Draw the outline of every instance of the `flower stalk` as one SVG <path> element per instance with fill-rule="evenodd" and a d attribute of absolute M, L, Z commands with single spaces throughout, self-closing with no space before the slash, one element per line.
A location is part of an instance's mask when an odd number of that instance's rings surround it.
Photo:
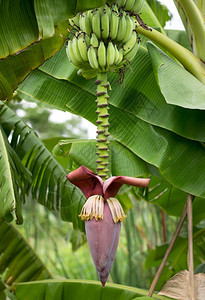
<path fill-rule="evenodd" d="M 177 4 L 181 7 L 186 15 L 192 31 L 193 33 L 194 41 L 194 55 L 195 53 L 204 64 L 205 62 L 205 19 L 203 15 L 200 11 L 196 4 L 195 4 L 193 0 L 176 0 Z"/>
<path fill-rule="evenodd" d="M 97 78 L 95 82 L 97 86 L 96 97 L 97 109 L 96 114 L 97 112 L 98 116 L 96 123 L 97 123 L 97 145 L 96 143 L 97 151 L 96 153 L 97 157 L 97 161 L 96 159 L 97 166 L 96 171 L 97 169 L 97 173 L 102 179 L 104 181 L 108 178 L 109 168 L 108 170 L 109 160 L 109 146 L 108 148 L 109 143 L 108 138 L 109 134 L 108 130 L 109 124 L 108 118 L 109 120 L 109 116 L 108 109 L 109 111 L 108 102 L 109 97 L 108 92 L 109 83 L 107 79 L 107 73 L 98 73 Z"/>

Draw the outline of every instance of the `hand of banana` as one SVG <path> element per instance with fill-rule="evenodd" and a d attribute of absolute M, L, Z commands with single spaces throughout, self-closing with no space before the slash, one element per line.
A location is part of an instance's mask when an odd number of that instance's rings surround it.
<path fill-rule="evenodd" d="M 76 31 L 72 39 L 67 44 L 67 54 L 70 61 L 73 65 L 81 70 L 80 74 L 89 73 L 90 70 L 94 77 L 96 73 L 92 71 L 100 72 L 117 71 L 131 61 L 135 56 L 139 46 L 137 36 L 135 29 L 135 20 L 133 15 L 138 12 L 142 5 L 144 0 L 117 0 L 115 4 L 110 7 L 106 4 L 103 8 L 88 11 L 84 13 L 80 13 L 70 20 L 70 23 Z M 128 11 L 132 12 L 131 15 Z"/>

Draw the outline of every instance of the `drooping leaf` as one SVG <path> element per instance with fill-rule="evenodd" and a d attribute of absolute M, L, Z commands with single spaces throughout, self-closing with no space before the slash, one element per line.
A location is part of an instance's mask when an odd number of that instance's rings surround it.
<path fill-rule="evenodd" d="M 84 202 L 84 196 L 79 190 L 67 181 L 66 176 L 67 172 L 55 159 L 40 140 L 32 129 L 27 126 L 14 112 L 1 102 L 0 117 L 0 122 L 2 127 L 7 133 L 11 140 L 9 147 L 10 147 L 15 155 L 15 159 L 14 162 L 9 161 L 9 163 L 17 164 L 19 160 L 27 168 L 22 170 L 26 175 L 29 171 L 32 175 L 32 182 L 25 185 L 25 192 L 29 192 L 31 190 L 33 197 L 38 199 L 38 201 L 49 209 L 55 211 L 60 211 L 62 219 L 73 223 L 74 227 L 83 230 L 83 224 L 78 216 Z M 4 198 L 1 193 L 0 198 L 1 207 L 7 207 L 7 211 L 12 211 L 13 209 L 12 203 L 9 199 L 4 202 Z M 18 189 L 18 182 L 14 183 L 14 188 Z M 9 164 L 9 168 L 13 168 L 13 164 Z M 3 169 L 8 165 L 8 163 L 6 163 Z M 15 182 L 18 178 L 15 175 Z M 6 186 L 8 187 L 8 182 Z"/>
<path fill-rule="evenodd" d="M 47 299 L 55 299 L 62 300 L 67 299 L 72 296 L 72 300 L 86 298 L 91 300 L 98 299 L 105 300 L 118 299 L 125 300 L 138 299 L 147 295 L 147 291 L 135 288 L 125 286 L 121 285 L 111 284 L 108 283 L 104 289 L 99 282 L 92 281 L 78 280 L 63 280 L 65 281 L 57 280 L 44 281 L 46 280 L 37 282 L 23 283 L 16 285 L 16 292 L 17 300 L 32 300 L 36 299 L 40 300 Z M 163 300 L 170 299 L 165 297 L 154 294 L 150 299 L 159 299 Z"/>
<path fill-rule="evenodd" d="M 15 229 L 13 225 L 4 221 L 0 221 L 0 238 L 1 242 L 0 247 L 0 274 L 2 274 L 2 279 L 5 284 L 9 286 L 13 286 L 16 282 L 24 282 L 38 280 L 48 279 L 53 278 L 52 276 L 40 259 L 27 242 L 17 229 Z"/>
<path fill-rule="evenodd" d="M 13 92 L 29 73 L 34 69 L 38 67 L 46 60 L 55 54 L 63 45 L 66 37 L 60 36 L 57 31 L 54 36 L 45 40 L 43 40 L 32 45 L 28 48 L 16 55 L 10 56 L 0 61 L 0 99 L 7 99 L 12 98 Z"/>
<path fill-rule="evenodd" d="M 204 168 L 205 170 L 205 150 L 202 144 L 197 142 L 188 140 L 161 128 L 149 124 L 143 121 L 131 114 L 110 104 L 110 132 L 113 137 L 141 158 L 147 162 L 158 167 L 163 176 L 173 185 L 191 194 L 201 197 L 205 197 L 204 185 L 205 177 Z M 21 85 L 19 90 L 41 101 L 54 106 L 62 110 L 69 110 L 84 117 L 95 124 L 96 116 L 95 111 L 96 109 L 95 96 L 86 90 L 86 85 L 83 89 L 73 83 L 63 80 L 58 80 L 48 75 L 41 71 L 35 70 Z"/>
<path fill-rule="evenodd" d="M 16 54 L 39 40 L 52 37 L 54 34 L 55 30 L 59 24 L 73 17 L 77 11 L 82 11 L 102 6 L 105 4 L 105 0 L 94 0 L 90 1 L 74 0 L 70 1 L 64 0 L 55 1 L 49 0 L 26 0 L 28 1 L 20 0 L 6 0 L 0 2 L 0 26 L 1 30 L 0 35 L 0 42 L 1 46 L 0 53 L 0 58 L 4 58 L 11 55 Z"/>
<path fill-rule="evenodd" d="M 116 84 L 117 76 L 109 73 L 109 79 L 111 83 L 112 89 L 109 93 L 110 97 L 109 102 L 118 107 L 133 114 L 139 118 L 151 124 L 159 126 L 172 131 L 178 134 L 188 138 L 201 141 L 205 141 L 205 123 L 204 112 L 196 109 L 192 110 L 183 108 L 175 105 L 167 104 L 158 86 L 154 76 L 152 65 L 148 52 L 140 46 L 137 56 L 131 64 L 133 71 L 132 73 L 129 69 L 126 73 L 123 85 Z M 95 86 L 93 81 L 86 80 L 76 75 L 76 70 L 69 62 L 67 58 L 65 49 L 63 47 L 53 58 L 43 64 L 40 68 L 41 70 L 55 78 L 62 79 L 67 79 L 75 85 L 79 86 L 84 90 L 88 91 L 93 95 L 95 95 Z M 22 86 L 18 89 L 22 92 Z"/>
<path fill-rule="evenodd" d="M 169 57 L 161 50 L 152 43 L 148 41 L 148 48 L 153 65 L 155 75 L 162 93 L 164 96 L 167 103 L 176 105 L 191 109 L 205 109 L 205 86 L 198 80 L 181 66 L 175 62 Z M 169 80 L 166 79 L 169 78 Z"/>

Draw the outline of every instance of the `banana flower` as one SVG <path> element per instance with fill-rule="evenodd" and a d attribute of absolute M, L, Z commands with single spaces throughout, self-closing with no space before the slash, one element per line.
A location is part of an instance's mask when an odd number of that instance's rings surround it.
<path fill-rule="evenodd" d="M 96 174 L 85 166 L 82 166 L 77 169 L 66 176 L 69 181 L 81 189 L 87 199 L 82 209 L 80 216 L 82 220 L 85 220 L 85 227 L 87 239 L 92 258 L 94 262 L 100 280 L 103 286 L 105 285 L 112 266 L 118 245 L 121 225 L 121 221 L 126 217 L 122 208 L 119 202 L 115 197 L 123 184 L 146 188 L 149 184 L 150 179 L 128 177 L 126 176 L 115 176 L 108 178 L 105 182 Z"/>

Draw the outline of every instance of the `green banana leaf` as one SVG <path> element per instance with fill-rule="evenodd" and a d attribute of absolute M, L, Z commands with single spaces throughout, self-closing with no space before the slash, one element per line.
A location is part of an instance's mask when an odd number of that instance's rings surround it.
<path fill-rule="evenodd" d="M 84 225 L 78 216 L 85 200 L 85 198 L 79 189 L 75 187 L 67 181 L 66 176 L 67 172 L 55 159 L 40 140 L 32 129 L 27 126 L 11 109 L 1 102 L 0 113 L 0 123 L 3 132 L 1 142 L 2 154 L 0 158 L 0 182 L 1 190 L 0 197 L 1 219 L 6 217 L 9 212 L 15 211 L 18 220 L 22 221 L 20 205 L 21 201 L 19 200 L 20 196 L 31 191 L 34 198 L 37 198 L 39 203 L 54 211 L 60 211 L 61 219 L 72 222 L 74 227 L 84 231 Z M 22 184 L 18 174 L 25 177 Z M 10 137 L 10 144 L 8 141 L 6 135 Z M 21 184 L 23 185 L 20 193 Z M 19 172 L 16 174 L 16 168 Z M 7 199 L 5 196 L 7 191 Z M 31 179 L 29 176 L 31 173 Z"/>
<path fill-rule="evenodd" d="M 112 136 L 135 154 L 147 162 L 157 167 L 166 180 L 178 188 L 184 191 L 203 198 L 205 197 L 204 185 L 205 177 L 204 168 L 205 170 L 205 149 L 201 143 L 189 140 L 182 137 L 167 130 L 149 124 L 129 113 L 110 104 L 110 132 Z M 37 99 L 43 102 L 54 106 L 62 110 L 69 110 L 84 117 L 93 123 L 97 120 L 95 112 L 96 108 L 95 100 L 95 96 L 87 90 L 87 86 L 81 88 L 79 84 L 63 80 L 59 80 L 39 70 L 35 70 L 21 85 L 19 88 L 20 91 Z"/>
<path fill-rule="evenodd" d="M 10 99 L 12 96 L 14 91 L 18 86 L 32 70 L 40 66 L 44 61 L 48 59 L 52 56 L 63 46 L 67 33 L 66 33 L 65 37 L 59 35 L 59 32 L 55 32 L 57 33 L 52 37 L 33 44 L 28 48 L 16 55 L 9 56 L 6 58 L 0 61 L 0 99 L 4 100 L 5 99 Z"/>
<path fill-rule="evenodd" d="M 57 25 L 73 17 L 77 11 L 81 11 L 105 5 L 105 0 L 91 0 L 87 1 L 79 0 L 71 0 L 73 1 L 61 0 L 57 1 L 45 0 L 40 1 L 38 0 L 6 0 L 0 2 L 0 29 L 1 27 L 0 38 L 1 45 L 0 54 L 0 58 L 4 58 L 13 55 L 35 43 L 42 39 L 53 37 Z"/>
<path fill-rule="evenodd" d="M 146 163 L 117 141 L 110 140 L 109 148 L 110 160 L 110 176 L 116 176 L 120 175 L 125 176 L 130 176 L 134 177 L 146 175 L 148 174 L 148 169 Z M 95 172 L 96 170 L 96 140 L 81 140 L 69 139 L 67 140 L 60 140 L 53 150 L 53 154 L 57 156 L 64 157 L 68 155 L 73 161 L 79 165 L 85 165 L 89 168 Z"/>
<path fill-rule="evenodd" d="M 161 91 L 164 96 L 167 103 L 176 105 L 191 109 L 205 109 L 205 86 L 198 80 L 192 75 L 182 67 L 180 66 L 161 50 L 152 43 L 148 41 L 147 45 L 152 62 L 153 67 L 156 78 Z M 169 80 L 166 79 L 169 78 Z"/>
<path fill-rule="evenodd" d="M 126 73 L 123 85 L 116 84 L 117 76 L 109 73 L 109 79 L 111 83 L 112 89 L 109 93 L 110 97 L 109 102 L 115 106 L 131 113 L 142 120 L 154 125 L 167 129 L 187 138 L 199 141 L 205 141 L 205 121 L 204 112 L 196 109 L 190 110 L 174 105 L 167 104 L 157 84 L 154 74 L 150 57 L 147 50 L 141 47 L 140 48 L 137 55 L 131 65 L 133 71 L 129 70 Z M 76 68 L 72 66 L 67 58 L 65 48 L 62 48 L 55 56 L 41 66 L 39 69 L 55 78 L 62 79 L 66 79 L 74 85 L 79 87 L 83 90 L 88 91 L 91 95 L 87 94 L 90 98 L 95 95 L 95 89 L 94 80 L 87 80 L 76 75 Z M 27 80 L 20 85 L 18 90 L 23 93 Z M 31 95 L 25 88 L 25 94 Z"/>
<path fill-rule="evenodd" d="M 60 300 L 67 299 L 77 300 L 81 299 L 85 299 L 95 300 L 99 299 L 104 300 L 119 299 L 123 300 L 140 299 L 160 299 L 165 300 L 170 298 L 160 296 L 155 294 L 150 298 L 146 297 L 148 292 L 140 289 L 119 285 L 107 283 L 104 289 L 99 282 L 92 281 L 78 280 L 63 280 L 65 281 L 57 280 L 44 280 L 44 281 L 25 283 L 20 284 L 16 285 L 16 294 L 17 300 L 32 300 L 36 299 L 40 300 L 49 299 L 49 300 L 56 299 Z"/>
<path fill-rule="evenodd" d="M 17 229 L 10 223 L 4 221 L 0 221 L 0 238 L 1 242 L 0 247 L 0 273 L 4 284 L 13 288 L 14 283 L 23 282 L 47 279 L 53 278 L 52 276 L 40 259 L 33 250 Z"/>
<path fill-rule="evenodd" d="M 170 254 L 166 265 L 164 269 L 155 290 L 161 289 L 164 284 L 175 274 L 182 270 L 188 269 L 187 262 L 188 242 L 187 233 L 186 236 L 179 236 L 176 241 L 172 250 L 171 254 Z M 195 227 L 193 233 L 194 255 L 194 265 L 196 266 L 200 264 L 205 260 L 205 228 L 199 228 Z M 168 247 L 168 243 L 156 247 L 156 248 L 150 250 L 145 263 L 145 267 L 148 268 L 159 266 L 163 258 Z"/>

